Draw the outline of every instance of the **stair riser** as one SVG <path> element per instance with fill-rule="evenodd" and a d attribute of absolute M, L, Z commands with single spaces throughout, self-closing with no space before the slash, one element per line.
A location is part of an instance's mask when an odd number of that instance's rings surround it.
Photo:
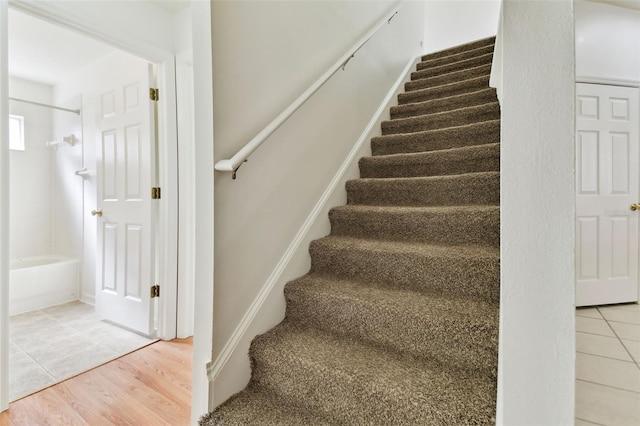
<path fill-rule="evenodd" d="M 403 93 L 398 94 L 398 104 L 402 105 L 410 103 L 427 101 L 469 93 L 487 88 L 489 83 L 489 75 L 467 80 L 446 85 Z"/>
<path fill-rule="evenodd" d="M 465 205 L 499 205 L 499 175 L 491 174 L 490 176 L 476 177 L 462 177 L 450 180 L 444 179 L 436 179 L 426 182 L 422 180 L 413 181 L 389 180 L 348 181 L 346 186 L 347 190 L 347 204 L 414 206 L 442 206 Z"/>
<path fill-rule="evenodd" d="M 401 213 L 390 212 L 381 210 L 374 212 L 367 212 L 351 211 L 347 209 L 334 209 L 330 212 L 331 230 L 331 235 L 374 239 L 397 240 L 435 244 L 485 244 L 489 246 L 498 247 L 500 242 L 499 207 L 494 209 L 469 212 L 462 210 L 439 213 L 425 213 L 420 211 Z"/>
<path fill-rule="evenodd" d="M 333 424 L 344 424 L 344 419 L 348 419 L 353 424 L 371 424 L 371 413 L 376 412 L 375 417 L 399 425 L 422 424 L 436 425 L 469 424 L 474 421 L 480 424 L 490 424 L 492 419 L 470 419 L 463 407 L 450 407 L 446 410 L 430 409 L 429 405 L 435 403 L 422 395 L 413 394 L 414 389 L 407 390 L 404 383 L 396 383 L 389 381 L 382 381 L 374 383 L 362 383 L 363 378 L 356 375 L 315 364 L 310 365 L 294 357 L 287 357 L 285 353 L 281 358 L 276 358 L 274 353 L 264 346 L 259 336 L 252 344 L 251 355 L 253 368 L 255 373 L 252 380 L 255 384 L 279 396 L 281 400 L 293 402 L 319 413 Z M 483 411 L 492 414 L 495 410 L 490 401 Z M 485 393 L 495 393 L 495 387 L 487 383 Z M 440 383 L 441 386 L 460 386 L 454 383 Z M 273 362 L 275 358 L 281 362 Z"/>
<path fill-rule="evenodd" d="M 387 121 L 382 123 L 382 136 L 386 135 L 410 133 L 459 126 L 500 119 L 500 110 L 499 105 L 496 101 L 495 103 L 466 108 L 423 116 Z"/>
<path fill-rule="evenodd" d="M 405 83 L 405 91 L 408 92 L 422 89 L 435 87 L 482 76 L 489 76 L 491 69 L 491 65 L 487 65 L 455 72 L 440 75 L 435 77 L 425 78 Z"/>
<path fill-rule="evenodd" d="M 456 317 L 449 318 L 436 311 L 431 315 L 409 315 L 405 312 L 389 312 L 386 307 L 369 303 L 365 300 L 342 299 L 335 297 L 320 297 L 315 293 L 304 292 L 305 288 L 292 283 L 285 288 L 285 296 L 287 300 L 287 319 L 302 327 L 312 327 L 350 339 L 357 339 L 389 348 L 399 353 L 406 352 L 420 359 L 429 359 L 460 369 L 472 370 L 486 376 L 495 378 L 497 374 L 497 361 L 492 355 L 498 346 L 498 331 L 497 327 L 499 312 L 497 305 L 494 314 L 496 327 L 490 328 L 483 325 L 466 322 Z"/>
<path fill-rule="evenodd" d="M 465 44 L 440 51 L 424 55 L 421 57 L 422 61 L 426 61 L 454 55 L 459 53 L 471 51 L 483 47 L 490 46 L 495 44 L 495 37 L 492 37 L 480 40 L 474 42 Z"/>
<path fill-rule="evenodd" d="M 411 134 L 400 134 L 373 138 L 371 143 L 373 156 L 404 153 L 427 152 L 453 148 L 496 143 L 500 142 L 500 123 L 497 119 L 496 121 L 477 124 L 467 126 L 450 128 Z"/>
<path fill-rule="evenodd" d="M 318 242 L 312 242 L 310 249 L 312 262 L 311 273 L 338 278 L 387 286 L 432 294 L 474 298 L 490 302 L 499 302 L 500 261 L 494 257 L 478 258 L 425 257 L 415 253 L 382 253 L 370 251 L 357 251 L 324 246 Z"/>
<path fill-rule="evenodd" d="M 474 58 L 485 55 L 490 53 L 493 54 L 495 48 L 494 43 L 483 47 L 471 50 L 454 55 L 428 60 L 424 60 L 418 63 L 416 69 L 419 71 L 428 68 L 436 67 L 450 64 L 458 62 L 465 60 Z"/>
<path fill-rule="evenodd" d="M 413 81 L 421 79 L 434 77 L 453 72 L 484 65 L 489 65 L 492 63 L 493 53 L 484 55 L 457 62 L 452 63 L 439 66 L 433 66 L 417 71 L 411 73 L 411 80 Z"/>
<path fill-rule="evenodd" d="M 464 95 L 460 95 L 452 97 L 437 100 L 392 107 L 390 111 L 391 119 L 393 120 L 449 111 L 466 107 L 470 107 L 490 103 L 497 102 L 496 90 L 492 89 L 490 90 L 484 90 Z"/>

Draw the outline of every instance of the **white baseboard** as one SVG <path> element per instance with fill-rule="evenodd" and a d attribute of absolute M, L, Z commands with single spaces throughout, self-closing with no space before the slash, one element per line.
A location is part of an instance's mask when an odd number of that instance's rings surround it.
<path fill-rule="evenodd" d="M 214 406 L 218 405 L 245 386 L 250 377 L 250 368 L 248 354 L 250 344 L 254 337 L 270 329 L 284 318 L 285 306 L 282 290 L 287 281 L 305 273 L 308 269 L 309 261 L 308 248 L 310 241 L 326 235 L 329 229 L 328 213 L 331 208 L 345 203 L 346 197 L 344 186 L 347 180 L 359 177 L 358 161 L 362 156 L 371 155 L 370 145 L 366 144 L 372 137 L 380 134 L 381 122 L 389 119 L 389 109 L 395 104 L 398 94 L 403 91 L 405 82 L 410 80 L 410 75 L 421 56 L 417 56 L 408 63 L 379 106 L 376 112 L 316 204 L 238 325 L 215 361 L 207 365 L 207 374 L 210 382 L 214 382 Z"/>
<path fill-rule="evenodd" d="M 95 296 L 93 295 L 85 295 L 83 294 L 80 299 L 81 302 L 91 305 L 95 306 Z"/>

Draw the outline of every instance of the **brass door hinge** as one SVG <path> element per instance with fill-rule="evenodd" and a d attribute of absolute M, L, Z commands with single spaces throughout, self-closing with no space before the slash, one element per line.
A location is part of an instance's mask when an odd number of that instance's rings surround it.
<path fill-rule="evenodd" d="M 160 286 L 157 284 L 150 287 L 150 296 L 151 298 L 155 298 L 160 296 Z"/>
<path fill-rule="evenodd" d="M 151 190 L 151 198 L 155 200 L 157 199 L 161 199 L 161 188 L 159 187 L 152 187 Z"/>
<path fill-rule="evenodd" d="M 159 101 L 159 89 L 155 88 L 150 88 L 149 90 L 149 94 L 150 100 L 155 101 Z"/>

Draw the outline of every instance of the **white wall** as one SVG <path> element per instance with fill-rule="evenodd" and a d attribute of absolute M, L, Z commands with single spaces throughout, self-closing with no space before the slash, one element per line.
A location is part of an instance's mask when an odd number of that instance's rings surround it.
<path fill-rule="evenodd" d="M 621 82 L 640 83 L 640 11 L 606 4 L 584 1 L 575 1 L 576 78 L 579 81 L 594 79 L 617 80 Z"/>
<path fill-rule="evenodd" d="M 227 349 L 237 327 L 265 284 L 277 278 L 268 305 L 253 322 L 253 335 L 273 327 L 284 315 L 283 284 L 307 271 L 309 266 L 308 247 L 300 246 L 301 260 L 287 266 L 280 277 L 276 267 L 306 219 L 387 93 L 404 68 L 419 52 L 422 35 L 422 2 L 407 2 L 399 14 L 374 37 L 349 63 L 345 71 L 340 71 L 242 166 L 235 181 L 226 173 L 215 173 L 215 271 L 213 341 L 214 361 Z M 388 13 L 394 4 L 386 2 L 290 2 L 251 2 L 213 2 L 213 19 L 215 150 L 216 160 L 230 157 L 247 142 L 345 53 L 346 49 Z M 217 404 L 245 385 L 249 375 L 249 364 L 245 346 L 237 350 L 233 368 L 223 371 L 216 380 L 214 397 Z M 316 238 L 328 233 L 328 217 L 321 218 L 325 226 Z"/>
<path fill-rule="evenodd" d="M 10 255 L 11 259 L 52 254 L 53 245 L 52 184 L 51 151 L 45 144 L 52 140 L 52 110 L 47 108 L 20 102 L 10 101 L 9 108 L 11 114 L 24 116 L 25 134 L 25 151 L 10 151 L 11 190 L 10 209 Z M 52 87 L 22 79 L 10 78 L 9 85 L 9 93 L 11 97 L 48 104 L 52 104 Z"/>
<path fill-rule="evenodd" d="M 575 353 L 574 304 L 575 269 L 574 260 L 575 235 L 574 142 L 574 47 L 572 2 L 568 0 L 545 2 L 518 0 L 505 0 L 503 7 L 503 40 L 501 162 L 501 318 L 499 357 L 498 425 L 568 425 L 574 422 Z"/>
<path fill-rule="evenodd" d="M 53 114 L 53 124 L 52 139 L 58 140 L 73 135 L 76 141 L 74 145 L 64 142 L 51 149 L 52 161 L 52 183 L 53 187 L 52 196 L 53 228 L 53 253 L 63 256 L 81 260 L 83 256 L 83 178 L 74 174 L 83 167 L 83 144 L 82 121 L 81 116 L 69 112 L 55 110 Z M 75 98 L 63 100 L 56 97 L 54 103 L 58 106 L 73 109 L 81 109 L 81 96 L 76 96 Z"/>
<path fill-rule="evenodd" d="M 496 35 L 500 10 L 500 0 L 425 0 L 424 53 L 430 53 L 472 41 Z"/>

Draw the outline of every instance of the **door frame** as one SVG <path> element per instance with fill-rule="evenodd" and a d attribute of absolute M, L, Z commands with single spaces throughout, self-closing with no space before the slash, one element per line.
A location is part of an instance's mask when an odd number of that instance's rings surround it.
<path fill-rule="evenodd" d="M 9 326 L 8 322 L 9 312 L 9 243 L 7 238 L 0 238 L 0 412 L 5 410 L 8 406 L 9 343 Z M 8 105 L 8 39 L 6 30 L 8 21 L 8 6 L 6 1 L 0 1 L 0 117 L 8 117 L 9 110 Z M 0 143 L 0 236 L 9 235 L 9 210 L 8 206 L 9 198 L 9 148 L 7 143 Z M 8 130 L 6 120 L 2 119 L 0 123 L 0 140 L 5 141 L 8 137 Z"/>
<path fill-rule="evenodd" d="M 162 297 L 158 299 L 158 314 L 157 337 L 164 340 L 176 338 L 177 263 L 178 195 L 177 135 L 176 110 L 176 87 L 175 58 L 173 53 L 113 28 L 103 22 L 94 20 L 80 13 L 71 15 L 68 10 L 60 8 L 53 2 L 28 2 L 9 0 L 10 7 L 40 19 L 57 24 L 83 35 L 96 39 L 116 48 L 132 54 L 157 65 L 158 73 L 158 87 L 162 96 L 158 106 L 158 146 L 159 184 L 162 189 L 162 200 L 159 204 L 159 221 L 156 230 L 156 239 L 159 243 L 159 258 L 157 259 L 159 275 L 157 279 L 162 288 Z"/>
<path fill-rule="evenodd" d="M 159 299 L 157 333 L 159 338 L 166 340 L 176 338 L 177 315 L 186 316 L 194 312 L 177 311 L 178 232 L 178 150 L 176 112 L 176 61 L 174 53 L 131 33 L 126 33 L 104 21 L 86 16 L 82 11 L 72 13 L 53 2 L 38 0 L 32 1 L 10 0 L 0 2 L 0 98 L 0 115 L 8 114 L 8 49 L 7 34 L 8 6 L 31 15 L 104 42 L 114 47 L 140 57 L 158 65 L 158 85 L 161 95 L 158 113 L 158 130 L 159 142 L 158 161 L 160 169 L 159 183 L 163 190 L 159 210 L 160 219 L 156 237 L 160 240 L 159 265 L 159 277 L 162 287 L 162 295 Z M 9 256 L 7 238 L 2 237 L 9 234 L 9 174 L 8 161 L 8 147 L 1 146 L 0 151 L 0 221 L 0 329 L 2 336 L 0 340 L 0 412 L 8 408 L 8 296 Z M 194 216 L 196 212 L 180 210 L 180 214 L 188 218 Z M 195 240 L 195 235 L 185 235 L 183 238 Z M 0 131 L 6 133 L 6 126 L 2 122 Z M 180 162 L 183 167 L 188 159 L 180 158 Z M 199 162 L 194 160 L 190 162 L 194 169 Z M 194 283 L 183 283 L 192 287 Z M 194 192 L 188 196 L 196 196 Z"/>

